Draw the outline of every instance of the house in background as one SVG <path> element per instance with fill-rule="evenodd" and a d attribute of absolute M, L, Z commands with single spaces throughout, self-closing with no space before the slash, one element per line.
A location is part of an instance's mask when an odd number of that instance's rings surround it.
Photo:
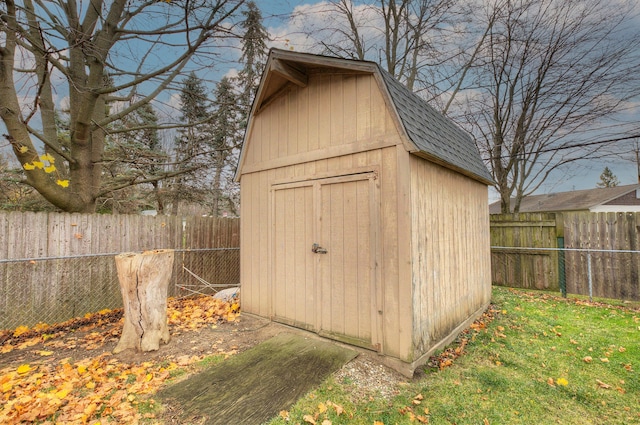
<path fill-rule="evenodd" d="M 640 212 L 640 184 L 629 185 L 606 188 L 598 188 L 540 195 L 532 195 L 523 197 L 520 208 L 520 213 L 541 212 L 576 212 L 580 211 L 599 212 Z M 501 214 L 500 200 L 489 205 L 490 214 Z M 512 198 L 512 206 L 514 201 Z"/>
<path fill-rule="evenodd" d="M 491 294 L 488 187 L 492 180 L 470 136 L 372 62 L 364 62 L 272 49 L 252 107 L 236 177 L 241 183 L 241 279 L 243 312 L 259 315 L 327 337 L 378 352 L 387 364 L 410 376 L 436 350 L 449 342 L 487 308 Z"/>

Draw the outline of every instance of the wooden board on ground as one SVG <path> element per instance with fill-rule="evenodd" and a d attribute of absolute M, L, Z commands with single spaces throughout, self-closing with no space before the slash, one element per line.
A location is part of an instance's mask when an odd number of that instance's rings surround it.
<path fill-rule="evenodd" d="M 302 396 L 318 385 L 332 373 L 356 356 L 357 352 L 351 349 L 339 346 L 333 343 L 289 333 L 282 333 L 250 349 L 185 380 L 167 388 L 158 394 L 160 401 L 178 408 L 183 423 L 195 422 L 209 425 L 246 424 L 261 424 L 275 416 L 282 410 L 287 410 Z"/>

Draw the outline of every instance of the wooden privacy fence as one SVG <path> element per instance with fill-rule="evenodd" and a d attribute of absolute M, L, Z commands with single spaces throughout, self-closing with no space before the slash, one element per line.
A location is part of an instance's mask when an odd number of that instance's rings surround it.
<path fill-rule="evenodd" d="M 640 300 L 640 268 L 639 233 L 640 217 L 639 213 L 609 213 L 570 212 L 566 213 L 528 213 L 491 215 L 492 277 L 494 284 L 514 287 L 557 290 L 570 293 L 608 298 L 635 300 Z"/>
<path fill-rule="evenodd" d="M 169 291 L 172 296 L 189 295 L 200 286 L 198 278 L 215 285 L 223 284 L 234 285 L 239 284 L 239 219 L 220 219 L 205 217 L 185 217 L 41 213 L 13 213 L 0 213 L 0 329 L 43 322 L 52 323 L 108 308 L 119 308 L 122 304 L 115 266 L 114 254 L 159 249 L 176 249 L 176 253 L 172 278 Z"/>

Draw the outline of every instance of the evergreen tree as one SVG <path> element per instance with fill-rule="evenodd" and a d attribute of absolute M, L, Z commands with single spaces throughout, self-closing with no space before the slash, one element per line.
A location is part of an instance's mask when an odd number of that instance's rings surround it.
<path fill-rule="evenodd" d="M 230 177 L 235 167 L 229 162 L 233 157 L 234 150 L 239 144 L 240 135 L 239 126 L 239 114 L 237 100 L 237 96 L 234 92 L 231 80 L 224 76 L 217 85 L 215 93 L 215 110 L 212 116 L 212 137 L 209 143 L 209 150 L 214 170 L 211 189 L 212 195 L 211 214 L 215 216 L 220 215 L 221 211 L 225 206 L 234 211 L 233 205 L 229 205 L 233 195 L 228 191 L 233 191 L 234 187 L 227 185 L 225 189 L 225 182 L 231 180 L 224 177 Z"/>
<path fill-rule="evenodd" d="M 239 73 L 238 78 L 241 92 L 239 98 L 242 129 L 246 128 L 246 123 L 252 104 L 253 98 L 257 89 L 261 75 L 263 71 L 268 53 L 266 42 L 269 38 L 268 32 L 262 23 L 262 15 L 260 10 L 257 6 L 254 1 L 248 1 L 246 10 L 242 12 L 244 19 L 241 25 L 245 30 L 242 40 L 242 55 L 240 60 L 244 64 L 243 68 Z"/>
<path fill-rule="evenodd" d="M 612 172 L 607 166 L 605 168 L 600 176 L 600 181 L 596 185 L 597 187 L 602 188 L 615 187 L 619 185 L 619 180 Z"/>
<path fill-rule="evenodd" d="M 161 215 L 164 211 L 164 204 L 160 191 L 161 185 L 159 181 L 154 179 L 163 173 L 163 165 L 166 161 L 167 157 L 161 146 L 158 130 L 158 119 L 155 111 L 150 104 L 145 104 L 125 116 L 116 125 L 112 135 L 107 143 L 107 149 L 105 155 L 105 170 L 109 173 L 105 178 L 105 191 L 108 195 L 106 202 L 112 204 L 109 209 L 115 209 L 121 212 L 135 213 L 144 208 L 153 205 Z M 150 182 L 142 186 L 129 186 L 133 182 L 146 182 Z M 109 189 L 115 189 L 118 193 L 111 193 Z M 144 190 L 149 186 L 151 190 Z"/>
<path fill-rule="evenodd" d="M 182 173 L 173 179 L 170 196 L 172 204 L 172 214 L 177 215 L 180 202 L 201 203 L 203 199 L 206 176 L 205 164 L 207 160 L 205 154 L 211 133 L 211 127 L 209 122 L 211 114 L 205 86 L 203 81 L 192 71 L 182 84 L 180 96 L 181 103 L 182 121 L 185 127 L 179 131 L 179 135 L 175 142 L 175 171 Z"/>

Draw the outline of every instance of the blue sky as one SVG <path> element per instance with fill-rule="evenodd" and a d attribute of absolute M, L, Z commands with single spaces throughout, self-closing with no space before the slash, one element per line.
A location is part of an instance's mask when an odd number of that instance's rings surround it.
<path fill-rule="evenodd" d="M 586 161 L 576 166 L 569 167 L 554 173 L 538 191 L 538 193 L 544 193 L 593 188 L 599 180 L 599 175 L 607 165 L 619 179 L 621 184 L 632 184 L 637 182 L 636 166 L 635 162 L 618 159 L 610 159 L 605 161 Z M 297 8 L 313 15 L 317 14 L 319 18 L 322 14 L 317 7 L 322 2 L 314 1 L 271 0 L 269 1 L 257 0 L 257 5 L 261 8 L 265 21 L 265 25 L 274 38 L 270 43 L 270 47 L 287 48 L 292 48 L 299 51 L 304 51 L 310 48 L 306 38 L 292 22 L 287 19 Z M 230 62 L 222 60 L 198 71 L 199 76 L 211 82 L 212 91 L 215 81 L 225 74 L 230 72 L 229 68 L 233 66 Z M 160 108 L 163 103 L 176 106 L 177 98 L 175 92 L 172 97 L 162 96 L 156 106 Z M 228 50 L 230 57 L 238 57 L 238 49 Z M 4 141 L 0 141 L 0 149 L 5 145 Z M 4 125 L 0 122 L 0 131 Z M 640 120 L 632 116 L 636 122 Z"/>

